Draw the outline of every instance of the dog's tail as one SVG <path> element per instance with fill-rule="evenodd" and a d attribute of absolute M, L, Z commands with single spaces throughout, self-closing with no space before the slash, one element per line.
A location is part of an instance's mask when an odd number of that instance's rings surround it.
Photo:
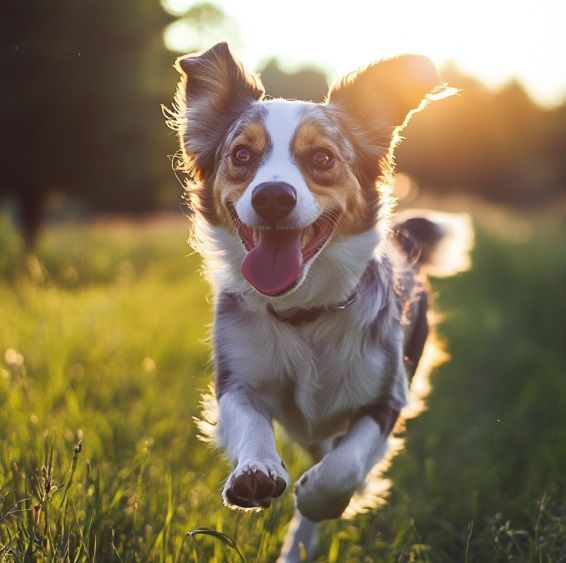
<path fill-rule="evenodd" d="M 474 242 L 474 232 L 470 216 L 465 213 L 454 214 L 425 210 L 411 210 L 398 214 L 392 229 L 393 238 L 406 254 L 411 262 L 421 267 L 427 274 L 438 277 L 446 277 L 468 270 L 472 264 L 470 255 Z"/>

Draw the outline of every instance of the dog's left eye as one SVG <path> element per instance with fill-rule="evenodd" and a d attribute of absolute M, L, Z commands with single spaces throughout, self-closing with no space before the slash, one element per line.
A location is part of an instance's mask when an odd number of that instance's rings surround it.
<path fill-rule="evenodd" d="M 238 146 L 232 151 L 231 156 L 234 163 L 235 164 L 240 166 L 250 164 L 252 160 L 252 154 L 250 150 L 242 146 Z"/>
<path fill-rule="evenodd" d="M 323 149 L 319 149 L 314 151 L 311 155 L 310 159 L 312 166 L 318 169 L 323 170 L 327 170 L 333 166 L 334 162 L 334 156 L 328 151 Z"/>

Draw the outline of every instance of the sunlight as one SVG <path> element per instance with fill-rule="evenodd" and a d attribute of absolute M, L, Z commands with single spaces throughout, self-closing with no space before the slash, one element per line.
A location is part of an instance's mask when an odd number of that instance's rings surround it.
<path fill-rule="evenodd" d="M 259 68 L 269 58 L 275 56 L 290 70 L 307 63 L 323 66 L 332 79 L 372 60 L 407 52 L 427 54 L 439 67 L 452 60 L 464 71 L 473 74 L 490 86 L 498 86 L 517 76 L 540 103 L 555 104 L 563 100 L 566 93 L 566 73 L 556 71 L 563 68 L 564 37 L 559 27 L 565 21 L 566 5 L 549 0 L 542 0 L 535 5 L 532 1 L 520 0 L 515 2 L 482 0 L 471 2 L 454 2 L 450 0 L 430 0 L 426 2 L 403 0 L 387 3 L 370 3 L 359 0 L 348 1 L 348 10 L 336 9 L 334 4 L 288 0 L 283 7 L 267 10 L 258 1 L 234 2 L 219 0 L 215 3 L 238 25 L 241 44 L 233 49 L 249 68 Z M 176 15 L 196 3 L 188 0 L 162 0 L 167 9 Z M 167 45 L 177 50 L 183 50 L 183 31 L 179 29 L 167 36 Z M 207 44 L 212 44 L 216 38 L 211 37 Z"/>

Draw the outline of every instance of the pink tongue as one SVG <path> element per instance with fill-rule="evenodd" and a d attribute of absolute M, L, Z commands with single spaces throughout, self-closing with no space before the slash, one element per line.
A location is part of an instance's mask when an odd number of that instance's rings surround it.
<path fill-rule="evenodd" d="M 261 293 L 269 296 L 280 294 L 294 284 L 300 276 L 303 260 L 301 249 L 302 230 L 263 229 L 259 233 L 259 244 L 247 254 L 242 262 L 241 267 L 242 272 L 247 281 Z"/>

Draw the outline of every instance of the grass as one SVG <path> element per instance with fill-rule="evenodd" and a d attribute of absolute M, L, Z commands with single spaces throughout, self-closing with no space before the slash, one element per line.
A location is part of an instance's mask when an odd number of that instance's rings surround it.
<path fill-rule="evenodd" d="M 0 561 L 274 561 L 294 507 L 291 494 L 262 514 L 238 514 L 221 507 L 219 490 L 229 468 L 221 455 L 197 441 L 193 417 L 211 376 L 207 330 L 211 320 L 210 291 L 199 275 L 200 262 L 185 246 L 187 230 L 182 221 L 114 222 L 50 225 L 33 257 L 24 257 L 19 239 L 6 217 L 0 217 Z M 406 449 L 388 471 L 394 485 L 389 502 L 381 510 L 346 521 L 328 522 L 322 527 L 318 561 L 566 562 L 566 356 L 563 328 L 566 315 L 566 280 L 565 225 L 549 217 L 526 219 L 504 212 L 482 209 L 477 214 L 479 231 L 473 271 L 458 278 L 433 282 L 445 319 L 440 330 L 453 358 L 435 371 L 428 411 L 408 424 Z M 297 477 L 307 462 L 297 449 L 282 445 L 292 476 Z"/>

